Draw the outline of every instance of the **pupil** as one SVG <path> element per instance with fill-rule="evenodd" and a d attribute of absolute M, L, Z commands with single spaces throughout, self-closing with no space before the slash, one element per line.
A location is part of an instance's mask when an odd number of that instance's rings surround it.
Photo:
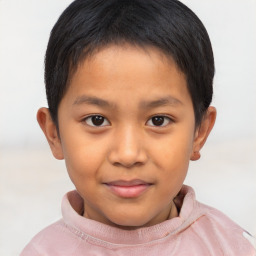
<path fill-rule="evenodd" d="M 153 124 L 157 126 L 161 126 L 164 122 L 164 118 L 160 116 L 155 116 L 157 117 L 153 117 L 152 120 Z"/>
<path fill-rule="evenodd" d="M 92 123 L 97 126 L 102 125 L 104 121 L 104 117 L 100 116 L 93 116 L 92 119 Z"/>

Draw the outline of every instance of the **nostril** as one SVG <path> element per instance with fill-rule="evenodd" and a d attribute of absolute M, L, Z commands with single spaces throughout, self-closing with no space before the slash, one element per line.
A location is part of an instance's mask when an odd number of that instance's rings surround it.
<path fill-rule="evenodd" d="M 127 168 L 138 167 L 145 164 L 146 163 L 148 158 L 146 152 L 142 151 L 132 152 L 134 153 L 130 154 L 124 152 L 116 151 L 112 151 L 109 156 L 109 160 L 111 164 L 117 167 L 123 167 Z"/>
<path fill-rule="evenodd" d="M 117 167 L 124 167 L 129 169 L 130 168 L 142 166 L 143 164 L 142 162 L 128 163 L 120 162 L 116 162 L 112 164 Z"/>
<path fill-rule="evenodd" d="M 110 146 L 110 150 L 108 155 L 108 159 L 111 163 L 112 165 L 125 167 L 126 168 L 131 168 L 135 166 L 139 166 L 144 164 L 147 161 L 148 157 L 145 148 L 143 147 L 142 138 L 140 138 L 138 134 L 133 130 L 129 130 L 132 128 L 126 126 L 125 128 L 126 130 L 116 136 L 116 138 Z"/>

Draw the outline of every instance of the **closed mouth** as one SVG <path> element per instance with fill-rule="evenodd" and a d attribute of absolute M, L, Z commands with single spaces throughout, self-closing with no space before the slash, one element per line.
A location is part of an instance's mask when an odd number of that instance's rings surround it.
<path fill-rule="evenodd" d="M 148 190 L 149 187 L 153 185 L 154 184 L 138 179 L 133 180 L 127 181 L 123 180 L 119 180 L 113 181 L 106 183 L 104 183 L 111 191 L 113 193 L 119 197 L 126 198 L 134 198 L 138 197 Z"/>

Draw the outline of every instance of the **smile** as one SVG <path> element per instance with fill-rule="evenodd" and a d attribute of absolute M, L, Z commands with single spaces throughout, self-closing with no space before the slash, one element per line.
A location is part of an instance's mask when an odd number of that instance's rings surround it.
<path fill-rule="evenodd" d="M 146 191 L 152 184 L 153 183 L 148 183 L 144 181 L 140 180 L 136 180 L 128 181 L 119 180 L 117 181 L 110 182 L 105 184 L 111 191 L 111 192 L 120 197 L 127 198 L 134 198 L 138 197 Z"/>

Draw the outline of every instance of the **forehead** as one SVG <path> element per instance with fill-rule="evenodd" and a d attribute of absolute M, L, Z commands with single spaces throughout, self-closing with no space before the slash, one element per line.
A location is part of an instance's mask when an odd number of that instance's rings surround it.
<path fill-rule="evenodd" d="M 180 70 L 172 58 L 166 55 L 159 50 L 153 47 L 142 48 L 137 46 L 125 45 L 119 46 L 114 45 L 103 48 L 81 61 L 69 84 L 69 87 L 66 94 L 76 96 L 75 102 L 79 102 L 85 93 L 87 95 L 98 93 L 90 96 L 100 96 L 111 98 L 112 95 L 115 99 L 118 94 L 124 98 L 136 100 L 137 96 L 146 98 L 149 94 L 153 94 L 159 98 L 164 98 L 164 94 L 176 90 L 181 94 L 188 95 L 186 79 L 185 75 Z"/>
<path fill-rule="evenodd" d="M 173 67 L 183 75 L 185 74 L 181 71 L 171 55 L 166 54 L 161 50 L 153 46 L 149 45 L 149 46 L 145 45 L 139 46 L 141 45 L 132 45 L 128 43 L 118 44 L 109 44 L 105 46 L 96 49 L 92 51 L 90 55 L 87 56 L 81 61 L 79 66 L 86 64 L 92 64 L 92 63 L 105 65 L 114 68 L 115 65 L 120 65 L 121 62 L 129 64 L 134 64 L 130 66 L 133 67 L 137 62 L 138 64 L 142 63 L 147 65 L 146 67 L 150 67 L 149 65 L 158 65 L 161 63 L 162 67 L 168 68 Z M 136 60 L 136 63 L 132 62 L 132 61 Z M 111 60 L 111 63 L 107 62 Z M 113 63 L 113 59 L 115 60 Z"/>

